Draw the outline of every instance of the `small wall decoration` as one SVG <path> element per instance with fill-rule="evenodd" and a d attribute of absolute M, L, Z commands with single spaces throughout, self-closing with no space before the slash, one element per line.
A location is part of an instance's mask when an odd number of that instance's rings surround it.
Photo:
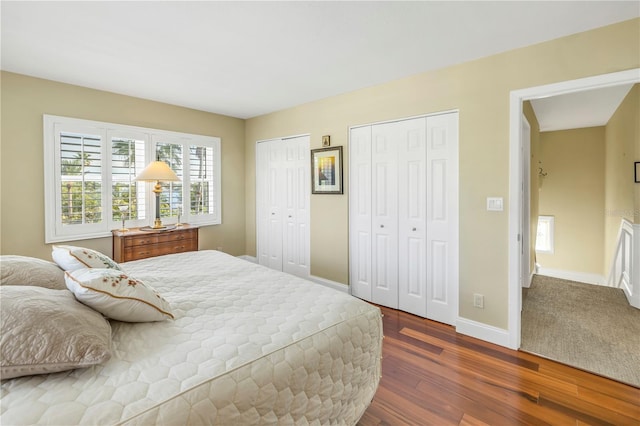
<path fill-rule="evenodd" d="M 312 187 L 312 194 L 343 194 L 342 152 L 342 146 L 334 147 L 324 148 L 311 150 Z"/>
<path fill-rule="evenodd" d="M 635 172 L 634 177 L 635 183 L 640 183 L 640 162 L 635 162 L 634 164 L 635 168 Z"/>
<path fill-rule="evenodd" d="M 323 136 L 322 137 L 322 146 L 325 147 L 329 147 L 330 145 L 330 135 L 325 135 Z"/>

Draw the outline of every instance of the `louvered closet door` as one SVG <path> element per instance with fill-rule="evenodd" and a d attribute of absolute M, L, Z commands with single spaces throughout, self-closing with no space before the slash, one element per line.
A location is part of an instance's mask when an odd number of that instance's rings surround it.
<path fill-rule="evenodd" d="M 309 224 L 309 200 L 310 176 L 309 169 L 310 165 L 309 136 L 302 136 L 283 140 L 284 154 L 284 167 L 283 216 L 284 225 L 283 234 L 283 271 L 303 277 L 308 277 L 310 272 L 309 263 L 310 254 L 308 249 L 309 245 L 308 237 L 310 233 L 308 228 Z"/>
<path fill-rule="evenodd" d="M 395 126 L 385 124 L 372 126 L 372 223 L 372 302 L 398 309 L 398 303 L 398 168 L 397 132 Z"/>
<path fill-rule="evenodd" d="M 394 133 L 397 140 L 398 160 L 398 280 L 399 309 L 424 317 L 427 316 L 427 294 L 426 243 L 427 232 L 426 221 L 427 196 L 426 163 L 426 118 L 419 118 L 393 123 Z"/>
<path fill-rule="evenodd" d="M 459 212 L 458 199 L 458 113 L 427 117 L 427 197 L 428 201 L 427 212 L 427 288 L 428 292 L 427 303 L 427 318 L 454 325 L 458 314 L 458 217 Z"/>
<path fill-rule="evenodd" d="M 371 188 L 372 181 L 371 176 L 371 125 L 357 128 L 351 129 L 349 144 L 349 157 L 350 161 L 349 172 L 349 225 L 350 233 L 349 238 L 350 250 L 350 283 L 352 295 L 368 301 L 372 301 L 372 268 L 371 261 L 372 257 L 371 230 L 372 223 Z"/>

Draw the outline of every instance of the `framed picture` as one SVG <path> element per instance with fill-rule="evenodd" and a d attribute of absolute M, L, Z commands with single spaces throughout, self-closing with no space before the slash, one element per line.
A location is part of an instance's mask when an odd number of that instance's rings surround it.
<path fill-rule="evenodd" d="M 636 162 L 634 163 L 635 169 L 634 179 L 635 183 L 640 183 L 640 162 Z"/>
<path fill-rule="evenodd" d="M 342 146 L 331 147 L 311 150 L 312 187 L 312 194 L 343 194 L 343 189 Z"/>

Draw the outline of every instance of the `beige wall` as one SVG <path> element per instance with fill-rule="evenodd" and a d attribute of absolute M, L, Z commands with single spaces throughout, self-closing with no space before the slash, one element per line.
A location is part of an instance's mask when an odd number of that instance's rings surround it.
<path fill-rule="evenodd" d="M 555 217 L 555 250 L 553 254 L 537 253 L 538 263 L 544 268 L 600 275 L 604 275 L 603 261 L 604 251 L 604 206 L 605 190 L 604 179 L 605 127 L 593 127 L 591 128 L 546 132 L 540 133 L 540 143 L 541 159 L 544 169 L 548 174 L 545 178 L 539 194 L 539 214 Z"/>
<path fill-rule="evenodd" d="M 221 246 L 227 252 L 238 255 L 244 253 L 245 240 L 244 201 L 245 172 L 244 151 L 244 120 L 189 109 L 10 73 L 1 72 L 1 162 L 0 253 L 27 255 L 50 260 L 50 248 L 44 242 L 43 114 L 48 114 L 220 137 L 222 141 L 222 225 L 202 227 L 200 231 L 200 249 L 214 249 Z M 70 243 L 83 245 L 108 254 L 112 252 L 111 237 Z"/>
<path fill-rule="evenodd" d="M 605 134 L 606 141 L 605 158 L 605 252 L 604 264 L 607 274 L 610 268 L 613 255 L 622 218 L 640 224 L 640 184 L 634 183 L 634 161 L 640 161 L 640 84 L 635 84 L 607 124 Z"/>
<path fill-rule="evenodd" d="M 523 113 L 529 123 L 531 129 L 530 136 L 530 234 L 530 266 L 529 270 L 531 274 L 535 270 L 536 256 L 535 248 L 536 242 L 539 205 L 539 193 L 541 180 L 539 174 L 540 160 L 540 134 L 538 121 L 530 101 L 523 102 Z"/>
<path fill-rule="evenodd" d="M 246 252 L 255 256 L 255 141 L 263 139 L 310 132 L 312 149 L 321 146 L 321 135 L 331 134 L 332 145 L 347 145 L 349 126 L 452 109 L 460 109 L 460 317 L 507 329 L 508 306 L 508 212 L 486 212 L 486 196 L 503 196 L 508 207 L 509 171 L 509 93 L 513 90 L 640 67 L 640 18 L 618 24 L 399 80 L 247 120 L 246 130 Z M 311 274 L 343 283 L 348 282 L 348 179 L 345 195 L 311 195 Z M 485 310 L 472 307 L 472 293 L 485 294 Z"/>

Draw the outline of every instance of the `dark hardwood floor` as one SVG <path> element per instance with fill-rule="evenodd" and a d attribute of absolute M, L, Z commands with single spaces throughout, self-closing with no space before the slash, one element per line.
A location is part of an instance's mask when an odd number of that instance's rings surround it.
<path fill-rule="evenodd" d="M 382 307 L 383 314 L 384 334 L 381 382 L 373 401 L 359 422 L 360 426 L 377 425 L 543 425 L 640 425 L 640 389 L 523 352 L 511 350 L 456 333 L 453 327 Z"/>

